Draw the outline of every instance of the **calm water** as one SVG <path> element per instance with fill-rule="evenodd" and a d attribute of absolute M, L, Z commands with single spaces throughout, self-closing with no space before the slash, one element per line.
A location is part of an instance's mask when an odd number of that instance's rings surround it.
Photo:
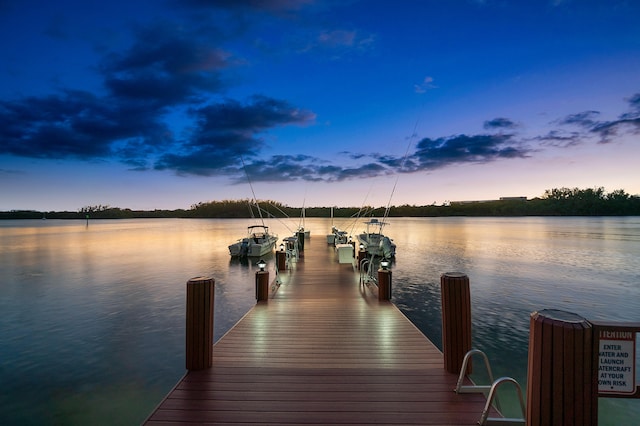
<path fill-rule="evenodd" d="M 157 220 L 91 221 L 0 221 L 0 384 L 0 424 L 140 424 L 184 373 L 184 326 L 185 282 L 193 276 L 211 276 L 216 280 L 215 337 L 216 341 L 254 305 L 254 265 L 230 260 L 226 246 L 246 233 L 247 220 Z M 398 255 L 393 267 L 393 300 L 425 334 L 440 346 L 440 274 L 450 271 L 466 272 L 472 284 L 473 345 L 487 352 L 496 376 L 513 376 L 525 387 L 530 312 L 550 308 L 571 311 L 591 320 L 640 321 L 640 218 L 393 218 L 385 231 L 398 245 Z M 640 418 L 640 400 L 600 399 L 600 425 L 632 424 Z M 312 244 L 326 244 L 325 234 L 331 229 L 331 219 L 305 219 L 312 234 Z M 269 226 L 282 237 L 290 235 L 298 224 L 297 220 L 283 221 L 270 220 Z M 335 219 L 334 225 L 356 233 L 365 227 L 360 222 Z"/>

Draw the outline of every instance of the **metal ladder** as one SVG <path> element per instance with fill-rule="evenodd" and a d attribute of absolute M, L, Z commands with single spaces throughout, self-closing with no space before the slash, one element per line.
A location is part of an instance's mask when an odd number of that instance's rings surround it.
<path fill-rule="evenodd" d="M 517 381 L 510 377 L 502 377 L 494 380 L 492 372 L 488 358 L 485 353 L 478 349 L 472 349 L 465 354 L 455 390 L 454 391 L 459 394 L 464 393 L 484 393 L 488 391 L 488 395 L 487 400 L 478 424 L 484 426 L 507 424 L 518 425 L 525 425 L 525 406 L 521 388 Z M 488 417 L 491 407 L 495 400 L 496 410 L 501 411 L 497 397 L 497 389 L 505 383 L 510 383 L 515 386 L 519 399 L 522 417 L 516 418 Z M 482 355 L 486 369 L 491 385 L 463 385 L 469 361 L 473 355 Z"/>
<path fill-rule="evenodd" d="M 373 258 L 369 258 L 365 257 L 360 262 L 360 277 L 359 281 L 361 286 L 367 285 L 369 283 L 373 283 L 377 286 L 377 276 L 375 276 L 373 269 Z"/>

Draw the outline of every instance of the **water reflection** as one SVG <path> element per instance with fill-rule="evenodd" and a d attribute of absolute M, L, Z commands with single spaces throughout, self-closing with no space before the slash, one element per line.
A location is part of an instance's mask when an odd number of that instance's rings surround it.
<path fill-rule="evenodd" d="M 255 262 L 230 259 L 226 246 L 245 235 L 248 220 L 171 220 L 67 221 L 0 221 L 0 274 L 3 278 L 0 290 L 0 380 L 6 387 L 0 398 L 0 413 L 6 424 L 90 424 L 113 423 L 139 423 L 184 373 L 184 310 L 186 281 L 194 276 L 209 276 L 216 279 L 214 333 L 216 341 L 254 305 Z M 384 231 L 397 243 L 397 257 L 393 265 L 393 301 L 437 346 L 441 343 L 440 274 L 451 271 L 466 272 L 471 282 L 474 346 L 488 352 L 495 374 L 512 376 L 524 384 L 526 375 L 529 314 L 535 310 L 554 308 L 576 313 L 590 319 L 640 322 L 640 219 L 633 218 L 392 218 Z M 312 239 L 324 240 L 332 225 L 332 220 L 306 218 L 306 228 L 311 229 Z M 637 401 L 605 400 L 604 412 L 612 412 L 622 403 L 624 411 L 640 417 Z M 270 219 L 267 224 L 281 238 L 292 234 L 298 223 Z M 333 219 L 333 225 L 354 234 L 365 228 L 361 220 Z M 264 258 L 273 272 L 273 256 Z"/>

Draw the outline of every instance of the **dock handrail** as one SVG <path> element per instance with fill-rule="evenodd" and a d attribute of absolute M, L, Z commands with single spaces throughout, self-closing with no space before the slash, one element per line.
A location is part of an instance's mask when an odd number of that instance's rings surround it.
<path fill-rule="evenodd" d="M 361 260 L 359 265 L 360 275 L 360 285 L 364 285 L 372 281 L 377 286 L 377 277 L 373 270 L 373 264 L 372 259 L 366 257 Z"/>
<path fill-rule="evenodd" d="M 526 425 L 525 418 L 526 414 L 524 401 L 521 388 L 518 382 L 514 379 L 510 377 L 501 377 L 492 383 L 486 403 L 479 421 L 477 422 L 482 426 L 487 426 L 503 424 L 519 424 Z M 518 418 L 514 418 L 488 417 L 493 401 L 497 395 L 497 388 L 505 383 L 512 383 L 516 388 L 518 394 L 522 417 Z"/>
<path fill-rule="evenodd" d="M 480 355 L 483 357 L 488 376 L 491 383 L 493 383 L 494 379 L 488 358 L 484 352 L 478 349 L 471 349 L 465 354 L 455 390 L 456 393 L 482 393 L 486 391 L 490 391 L 492 385 L 463 385 L 464 380 L 468 366 L 469 361 L 473 355 Z"/>
<path fill-rule="evenodd" d="M 493 375 L 488 358 L 484 352 L 478 349 L 471 349 L 465 354 L 458 379 L 454 391 L 459 394 L 464 393 L 484 393 L 488 391 L 487 400 L 478 425 L 485 426 L 500 424 L 525 424 L 525 406 L 520 385 L 516 380 L 510 377 L 502 377 L 494 380 Z M 497 388 L 505 383 L 514 383 L 518 394 L 522 417 L 516 418 L 488 417 L 490 410 L 495 400 L 495 406 L 498 411 L 502 411 L 497 397 Z M 483 359 L 491 385 L 479 385 L 475 384 L 469 385 L 463 385 L 464 380 L 470 359 L 475 355 L 480 355 Z"/>

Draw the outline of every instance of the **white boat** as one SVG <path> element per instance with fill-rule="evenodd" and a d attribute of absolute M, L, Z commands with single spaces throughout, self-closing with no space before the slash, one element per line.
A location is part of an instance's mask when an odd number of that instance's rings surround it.
<path fill-rule="evenodd" d="M 299 240 L 298 236 L 292 236 L 283 238 L 283 242 L 280 247 L 286 252 L 286 262 L 290 264 L 290 263 L 297 262 L 299 258 Z"/>
<path fill-rule="evenodd" d="M 368 222 L 364 222 L 367 226 L 366 230 L 357 236 L 359 242 L 363 245 L 365 250 L 369 255 L 382 257 L 388 259 L 395 257 L 396 251 L 396 244 L 388 237 L 382 234 L 382 229 L 387 223 L 379 220 L 375 218 L 371 218 Z"/>
<path fill-rule="evenodd" d="M 297 229 L 296 234 L 302 233 L 304 234 L 304 238 L 308 239 L 309 237 L 310 239 L 310 230 L 306 229 L 302 226 Z"/>
<path fill-rule="evenodd" d="M 259 257 L 271 252 L 273 249 L 278 239 L 277 235 L 270 234 L 267 226 L 261 225 L 253 225 L 248 227 L 248 235 L 235 243 L 228 246 L 229 250 L 231 256 L 244 257 Z"/>
<path fill-rule="evenodd" d="M 331 234 L 327 234 L 327 243 L 333 245 L 344 244 L 348 242 L 348 235 L 347 231 L 343 231 L 334 226 L 332 226 Z"/>

